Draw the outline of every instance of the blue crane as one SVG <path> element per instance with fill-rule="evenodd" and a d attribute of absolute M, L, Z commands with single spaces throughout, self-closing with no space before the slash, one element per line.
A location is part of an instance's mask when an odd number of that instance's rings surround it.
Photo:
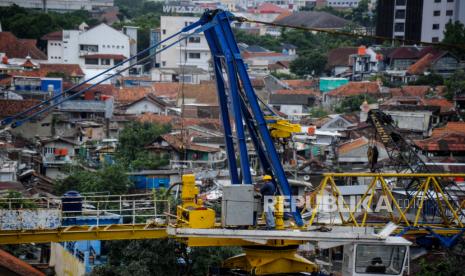
<path fill-rule="evenodd" d="M 0 125 L 14 128 L 52 109 L 62 103 L 78 96 L 102 82 L 111 79 L 114 75 L 106 77 L 100 81 L 67 97 L 66 92 L 80 87 L 84 84 L 101 76 L 140 56 L 178 36 L 181 38 L 154 52 L 149 58 L 176 44 L 180 41 L 203 31 L 211 51 L 221 114 L 221 120 L 224 128 L 228 167 L 232 184 L 252 184 L 253 180 L 251 174 L 248 153 L 248 136 L 256 152 L 263 172 L 273 176 L 273 181 L 279 188 L 280 193 L 289 200 L 291 212 L 294 220 L 298 226 L 302 226 L 303 222 L 299 212 L 295 208 L 292 198 L 292 192 L 273 140 L 259 102 L 251 83 L 246 66 L 242 58 L 231 27 L 232 21 L 241 20 L 229 12 L 221 10 L 207 10 L 198 21 L 191 24 L 169 37 L 110 68 L 90 79 L 76 85 L 64 92 L 18 114 L 3 120 Z M 233 122 L 236 130 L 234 137 L 231 121 Z M 136 63 L 126 67 L 123 71 L 133 67 Z M 239 174 L 237 164 L 241 165 Z"/>

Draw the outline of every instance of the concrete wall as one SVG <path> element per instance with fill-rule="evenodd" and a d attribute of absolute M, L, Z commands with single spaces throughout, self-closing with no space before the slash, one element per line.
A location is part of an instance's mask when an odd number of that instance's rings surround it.
<path fill-rule="evenodd" d="M 402 129 L 408 130 L 421 131 L 426 135 L 428 131 L 429 131 L 431 127 L 432 113 L 431 111 L 417 111 L 413 112 L 403 111 L 393 111 L 385 110 L 384 113 L 391 115 L 395 125 Z"/>
<path fill-rule="evenodd" d="M 145 100 L 136 103 L 126 109 L 126 114 L 138 114 L 147 113 L 164 114 L 165 111 L 157 105 L 149 101 Z"/>
<path fill-rule="evenodd" d="M 57 276 L 67 276 L 71 275 L 76 276 L 81 276 L 85 275 L 86 271 L 84 263 L 81 262 L 76 258 L 62 246 L 58 243 L 51 243 L 51 253 L 49 265 L 54 268 L 54 270 Z"/>

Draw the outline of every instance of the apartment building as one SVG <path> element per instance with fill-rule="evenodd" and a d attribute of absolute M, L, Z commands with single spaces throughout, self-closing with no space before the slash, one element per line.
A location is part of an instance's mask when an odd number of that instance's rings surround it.
<path fill-rule="evenodd" d="M 209 71 L 211 56 L 209 46 L 203 33 L 201 33 L 190 37 L 162 52 L 157 60 L 159 61 L 159 66 L 162 68 L 178 68 L 183 66 L 196 67 Z M 163 40 L 177 32 L 181 29 L 190 24 L 197 21 L 200 18 L 185 16 L 161 16 L 160 21 L 160 38 Z M 161 45 L 162 48 L 166 47 L 168 43 L 165 45 Z"/>
<path fill-rule="evenodd" d="M 377 20 L 376 35 L 416 41 L 439 42 L 444 38 L 444 32 L 446 24 L 450 21 L 459 21 L 465 24 L 465 1 L 455 0 L 379 0 L 377 8 Z"/>

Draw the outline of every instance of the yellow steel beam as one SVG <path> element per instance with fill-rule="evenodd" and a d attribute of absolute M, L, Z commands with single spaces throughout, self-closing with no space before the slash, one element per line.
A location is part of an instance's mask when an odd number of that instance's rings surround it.
<path fill-rule="evenodd" d="M 136 239 L 158 239 L 167 238 L 166 228 L 158 228 L 149 227 L 145 224 L 126 225 L 95 226 L 71 226 L 50 230 L 6 230 L 0 231 L 0 244 L 40 243 L 69 241 L 88 240 L 113 240 Z"/>
<path fill-rule="evenodd" d="M 465 177 L 465 173 L 323 173 L 324 176 L 337 177 L 377 177 L 375 176 L 382 177 L 400 177 L 404 178 L 423 177 Z"/>

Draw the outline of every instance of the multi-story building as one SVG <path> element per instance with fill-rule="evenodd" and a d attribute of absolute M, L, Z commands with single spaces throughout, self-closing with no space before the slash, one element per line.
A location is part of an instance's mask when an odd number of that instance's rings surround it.
<path fill-rule="evenodd" d="M 130 37 L 130 35 L 135 33 L 131 27 L 125 28 L 125 32 L 119 31 L 103 23 L 95 27 L 88 29 L 81 26 L 79 30 L 64 30 L 47 34 L 42 39 L 47 41 L 47 49 L 48 61 L 52 63 L 79 64 L 84 71 L 89 70 L 101 70 L 106 69 L 129 57 L 137 48 L 132 46 L 136 43 L 137 38 Z"/>
<path fill-rule="evenodd" d="M 184 40 L 180 43 L 160 53 L 160 68 L 178 68 L 182 66 L 194 66 L 205 70 L 209 70 L 211 57 L 210 50 L 204 34 L 200 33 Z M 160 38 L 163 40 L 177 32 L 184 27 L 198 20 L 198 17 L 170 16 L 161 16 L 160 23 Z M 166 47 L 168 44 L 160 46 L 163 48 Z"/>
<path fill-rule="evenodd" d="M 376 34 L 380 36 L 411 40 L 414 45 L 413 41 L 440 42 L 444 37 L 444 32 L 446 24 L 450 21 L 459 21 L 465 24 L 465 1 L 455 0 L 379 0 L 377 8 L 377 23 Z"/>
<path fill-rule="evenodd" d="M 9 6 L 14 4 L 26 8 L 48 10 L 61 11 L 82 10 L 80 9 L 91 11 L 97 8 L 102 7 L 113 7 L 115 1 L 111 0 L 46 0 L 48 1 L 40 0 L 0 0 L 0 6 Z"/>

